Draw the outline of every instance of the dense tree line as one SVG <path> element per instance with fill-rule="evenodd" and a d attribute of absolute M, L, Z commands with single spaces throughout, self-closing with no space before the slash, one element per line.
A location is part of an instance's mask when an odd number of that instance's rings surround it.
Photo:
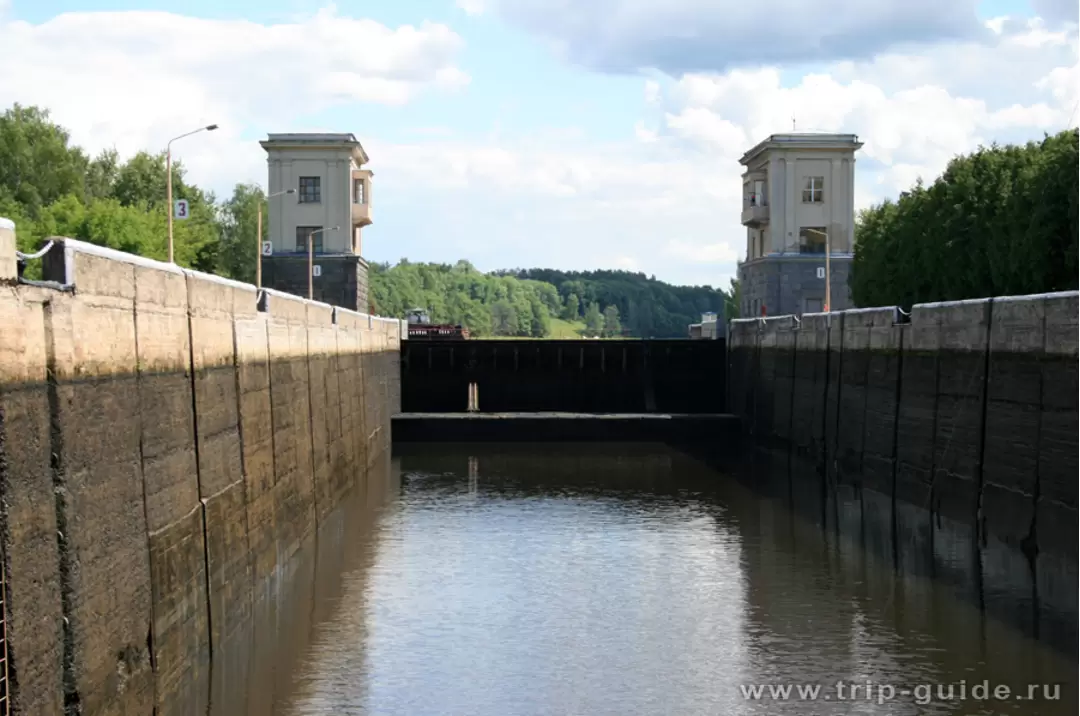
<path fill-rule="evenodd" d="M 952 160 L 942 175 L 928 187 L 920 182 L 896 201 L 887 201 L 862 212 L 858 218 L 851 290 L 855 305 L 910 305 L 923 302 L 1038 293 L 1078 288 L 1078 132 L 1074 129 L 1026 145 L 992 146 Z"/>
<path fill-rule="evenodd" d="M 505 271 L 482 273 L 464 259 L 453 265 L 417 263 L 402 259 L 397 265 L 371 264 L 370 269 L 370 289 L 373 305 L 381 314 L 401 316 L 414 307 L 428 310 L 433 322 L 459 324 L 468 327 L 473 336 L 542 337 L 550 335 L 553 320 L 560 320 L 578 335 L 589 337 L 617 337 L 631 335 L 624 327 L 618 305 L 602 296 L 578 283 L 560 288 L 549 282 L 516 275 Z M 687 325 L 683 323 L 675 335 L 685 336 Z"/>
<path fill-rule="evenodd" d="M 427 310 L 433 322 L 463 325 L 475 336 L 540 337 L 548 335 L 552 316 L 558 314 L 560 306 L 557 293 L 552 285 L 481 273 L 467 261 L 462 260 L 453 265 L 443 264 L 413 263 L 403 259 L 396 265 L 373 263 L 369 266 L 369 282 L 372 307 L 380 314 L 404 317 L 409 309 L 418 308 Z"/>
<path fill-rule="evenodd" d="M 518 269 L 496 273 L 524 280 L 541 281 L 555 286 L 563 302 L 563 318 L 570 320 L 584 319 L 587 327 L 609 335 L 619 334 L 641 337 L 685 337 L 688 324 L 699 322 L 703 312 L 726 312 L 727 317 L 733 317 L 731 293 L 708 286 L 675 286 L 640 273 L 607 270 L 570 272 L 547 269 Z M 595 304 L 602 320 L 597 325 L 590 325 L 591 304 Z"/>

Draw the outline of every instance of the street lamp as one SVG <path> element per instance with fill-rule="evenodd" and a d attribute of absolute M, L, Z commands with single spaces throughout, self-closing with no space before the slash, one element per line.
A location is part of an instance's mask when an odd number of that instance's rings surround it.
<path fill-rule="evenodd" d="M 339 230 L 339 225 L 334 227 L 319 229 L 309 232 L 308 237 L 308 299 L 313 301 L 313 239 L 316 234 L 326 232 Z"/>
<path fill-rule="evenodd" d="M 211 124 L 191 131 L 173 138 L 167 144 L 166 168 L 167 192 L 168 239 L 168 259 L 169 263 L 174 263 L 173 220 L 174 209 L 173 205 L 172 194 L 171 161 L 171 146 L 172 142 L 203 131 L 215 131 L 219 126 L 215 124 Z"/>
<path fill-rule="evenodd" d="M 257 260 L 256 289 L 261 288 L 262 264 L 262 201 L 259 199 L 257 213 Z M 291 188 L 285 190 L 273 193 L 266 196 L 266 200 L 288 194 L 294 194 L 296 190 Z"/>

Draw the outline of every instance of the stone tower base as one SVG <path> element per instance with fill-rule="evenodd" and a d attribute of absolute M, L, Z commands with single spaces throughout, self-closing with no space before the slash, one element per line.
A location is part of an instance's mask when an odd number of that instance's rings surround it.
<path fill-rule="evenodd" d="M 319 267 L 320 275 L 313 277 L 313 300 L 365 313 L 369 313 L 368 280 L 368 264 L 361 256 L 347 254 L 343 255 L 315 255 L 314 266 Z M 308 293 L 308 280 L 307 276 L 308 260 L 306 255 L 294 254 L 263 257 L 263 286 L 307 298 Z"/>
<path fill-rule="evenodd" d="M 741 289 L 741 301 L 740 312 L 743 317 L 757 317 L 762 315 L 762 307 L 769 316 L 805 313 L 824 310 L 825 280 L 819 276 L 819 269 L 824 272 L 825 258 L 823 254 L 804 255 L 769 255 L 742 264 L 738 270 Z M 832 312 L 852 308 L 848 280 L 853 256 L 841 254 L 830 257 L 831 289 L 833 303 Z"/>

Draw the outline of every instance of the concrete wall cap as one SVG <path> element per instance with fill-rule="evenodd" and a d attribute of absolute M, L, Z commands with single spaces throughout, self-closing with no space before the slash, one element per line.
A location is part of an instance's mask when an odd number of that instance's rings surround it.
<path fill-rule="evenodd" d="M 4 229 L 14 231 L 16 227 L 15 223 L 11 220 L 0 216 L 0 229 Z"/>
<path fill-rule="evenodd" d="M 118 250 L 100 246 L 72 238 L 51 236 L 46 239 L 56 242 L 62 242 L 65 251 L 86 254 L 156 270 L 179 274 L 185 272 L 179 266 L 132 254 L 125 253 Z"/>
<path fill-rule="evenodd" d="M 1080 291 L 1072 290 L 1074 291 L 1066 291 L 1014 296 L 995 297 L 994 302 L 1010 302 L 1033 301 L 1054 300 L 1080 297 Z"/>
<path fill-rule="evenodd" d="M 338 323 L 338 316 L 341 315 L 351 316 L 355 319 L 358 320 L 366 318 L 364 314 L 339 306 L 334 306 L 334 324 Z"/>
<path fill-rule="evenodd" d="M 187 276 L 193 278 L 223 285 L 233 288 L 246 291 L 254 294 L 256 291 L 255 285 L 245 283 L 217 275 L 201 272 L 191 269 L 181 268 L 181 271 Z"/>
<path fill-rule="evenodd" d="M 876 307 L 856 308 L 846 309 L 841 313 L 858 314 L 862 314 L 876 312 L 883 312 L 888 311 L 895 314 L 899 308 L 895 306 L 883 306 L 881 307 Z"/>
<path fill-rule="evenodd" d="M 305 304 L 309 303 L 307 299 L 294 294 L 265 287 L 261 289 L 266 295 L 290 301 L 300 302 Z"/>
<path fill-rule="evenodd" d="M 913 305 L 913 309 L 929 309 L 953 306 L 970 305 L 974 305 L 988 303 L 994 300 L 999 300 L 1001 299 L 987 298 L 981 298 L 950 301 L 919 303 Z"/>

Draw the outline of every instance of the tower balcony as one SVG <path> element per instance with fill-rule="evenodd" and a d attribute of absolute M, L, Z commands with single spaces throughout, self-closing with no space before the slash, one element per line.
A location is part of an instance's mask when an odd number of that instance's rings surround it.
<path fill-rule="evenodd" d="M 363 227 L 369 225 L 373 222 L 371 183 L 373 174 L 370 170 L 360 169 L 352 169 L 351 174 L 352 185 L 351 192 L 351 219 L 354 227 Z"/>
<path fill-rule="evenodd" d="M 752 202 L 745 204 L 741 214 L 741 223 L 746 226 L 753 227 L 759 227 L 769 223 L 769 206 Z"/>
<path fill-rule="evenodd" d="M 369 203 L 354 203 L 351 204 L 351 213 L 352 225 L 360 227 L 368 226 L 373 223 L 371 207 Z"/>

